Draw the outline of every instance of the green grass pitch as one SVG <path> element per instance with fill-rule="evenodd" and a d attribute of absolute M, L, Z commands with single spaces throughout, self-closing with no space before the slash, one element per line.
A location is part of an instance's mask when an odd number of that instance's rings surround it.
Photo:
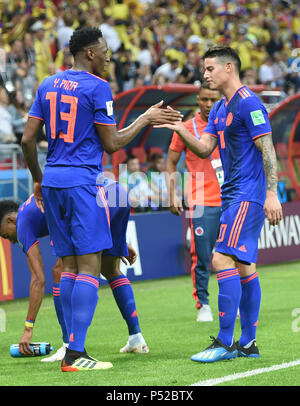
<path fill-rule="evenodd" d="M 175 278 L 133 283 L 138 313 L 143 334 L 150 349 L 150 354 L 120 354 L 119 349 L 126 343 L 128 335 L 127 327 L 119 312 L 109 286 L 101 286 L 99 293 L 99 300 L 95 315 L 87 337 L 86 346 L 88 353 L 95 358 L 113 363 L 113 368 L 109 370 L 77 373 L 61 373 L 59 363 L 44 364 L 40 362 L 41 357 L 25 358 L 12 358 L 9 353 L 10 345 L 18 342 L 23 330 L 23 325 L 27 310 L 28 298 L 0 304 L 0 308 L 6 311 L 6 332 L 0 333 L 0 386 L 181 386 L 186 386 L 198 382 L 276 365 L 300 359 L 300 262 L 293 263 L 258 267 L 262 291 L 262 302 L 257 333 L 257 341 L 261 354 L 261 359 L 238 359 L 210 364 L 203 364 L 189 360 L 191 355 L 202 350 L 210 344 L 209 335 L 217 335 L 218 329 L 217 301 L 218 289 L 216 277 L 212 274 L 209 285 L 210 301 L 214 316 L 214 322 L 197 324 L 195 303 L 192 297 L 192 283 L 189 275 Z M 61 335 L 51 295 L 46 295 L 36 322 L 33 341 L 46 341 L 51 343 L 56 351 L 61 345 Z M 227 386 L 298 386 L 300 382 L 300 366 L 288 368 L 222 383 Z M 237 320 L 235 334 L 235 339 L 239 339 L 240 327 Z"/>

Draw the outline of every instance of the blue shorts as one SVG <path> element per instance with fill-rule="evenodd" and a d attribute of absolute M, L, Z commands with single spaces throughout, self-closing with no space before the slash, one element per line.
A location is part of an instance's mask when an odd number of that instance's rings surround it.
<path fill-rule="evenodd" d="M 242 202 L 234 203 L 222 212 L 220 222 L 220 230 L 216 245 L 215 251 L 226 254 L 235 256 L 242 263 L 250 264 L 257 261 L 258 241 L 262 227 L 264 223 L 265 215 L 263 208 L 259 203 L 244 201 Z"/>
<path fill-rule="evenodd" d="M 104 189 L 106 196 L 107 202 L 109 207 L 110 219 L 110 226 L 113 245 L 112 249 L 107 249 L 103 251 L 102 255 L 104 256 L 108 255 L 118 257 L 124 256 L 128 256 L 128 250 L 126 240 L 126 234 L 127 228 L 130 212 L 130 205 L 128 200 L 128 196 L 126 191 L 118 182 L 114 182 L 108 185 L 104 185 Z"/>
<path fill-rule="evenodd" d="M 109 209 L 105 197 L 101 191 L 101 186 L 82 185 L 77 187 L 65 188 L 42 187 L 45 214 L 50 234 L 51 243 L 57 256 L 59 257 L 80 255 L 84 255 L 101 251 L 112 247 L 112 241 L 109 220 Z M 100 208 L 98 201 L 104 202 Z"/>

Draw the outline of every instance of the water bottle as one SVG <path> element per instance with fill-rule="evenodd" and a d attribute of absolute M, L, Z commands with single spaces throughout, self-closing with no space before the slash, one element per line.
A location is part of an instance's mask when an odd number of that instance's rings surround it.
<path fill-rule="evenodd" d="M 19 352 L 19 344 L 14 344 L 10 346 L 10 355 L 13 357 L 18 357 L 37 356 L 41 356 L 48 355 L 52 350 L 53 352 L 53 347 L 48 343 L 42 342 L 38 342 L 36 343 L 30 343 L 30 347 L 33 351 L 33 355 L 24 355 Z"/>

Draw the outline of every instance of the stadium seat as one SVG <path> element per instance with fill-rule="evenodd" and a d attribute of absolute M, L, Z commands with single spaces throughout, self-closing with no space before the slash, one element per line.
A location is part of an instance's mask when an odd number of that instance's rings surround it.
<path fill-rule="evenodd" d="M 135 156 L 139 159 L 140 164 L 144 164 L 146 161 L 146 156 L 145 149 L 142 147 L 134 147 L 130 149 L 130 153 Z"/>
<path fill-rule="evenodd" d="M 288 148 L 286 144 L 281 142 L 277 143 L 276 142 L 275 147 L 276 153 L 278 158 L 287 158 L 288 154 Z"/>
<path fill-rule="evenodd" d="M 110 155 L 105 151 L 104 150 L 102 161 L 102 163 L 105 167 L 105 165 L 109 165 L 110 163 Z"/>
<path fill-rule="evenodd" d="M 125 149 L 120 149 L 112 154 L 112 163 L 114 167 L 125 162 L 127 157 L 127 154 Z"/>
<path fill-rule="evenodd" d="M 154 153 L 162 154 L 163 156 L 163 149 L 160 147 L 149 147 L 147 151 L 147 160 L 150 161 L 151 157 Z"/>
<path fill-rule="evenodd" d="M 300 157 L 300 141 L 294 141 L 293 146 L 293 153 L 294 157 Z"/>
<path fill-rule="evenodd" d="M 3 159 L 0 163 L 0 170 L 11 170 L 13 169 L 12 158 L 7 158 Z"/>

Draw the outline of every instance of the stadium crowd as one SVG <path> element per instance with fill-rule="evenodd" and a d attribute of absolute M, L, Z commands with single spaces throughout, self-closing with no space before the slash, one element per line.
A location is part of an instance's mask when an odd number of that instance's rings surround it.
<path fill-rule="evenodd" d="M 298 92 L 300 88 L 299 70 L 294 69 L 293 61 L 298 57 L 297 50 L 300 46 L 300 7 L 296 1 L 278 0 L 258 0 L 254 2 L 249 0 L 115 0 L 111 1 L 105 0 L 1 0 L 0 17 L 0 59 L 1 77 L 0 116 L 3 123 L 0 130 L 0 142 L 18 142 L 26 119 L 26 114 L 33 100 L 37 87 L 46 76 L 71 67 L 73 62 L 68 46 L 69 37 L 76 28 L 87 26 L 99 26 L 111 50 L 111 64 L 107 76 L 114 94 L 142 85 L 161 84 L 172 82 L 198 84 L 201 80 L 202 54 L 213 44 L 228 44 L 238 51 L 242 62 L 242 71 L 243 83 L 247 85 L 263 84 L 270 89 L 278 89 L 288 95 Z"/>
<path fill-rule="evenodd" d="M 202 79 L 202 55 L 210 46 L 218 44 L 229 45 L 238 51 L 242 64 L 242 82 L 247 85 L 263 84 L 268 89 L 280 90 L 284 96 L 300 92 L 300 69 L 295 68 L 300 56 L 300 8 L 299 2 L 287 0 L 180 0 L 4 0 L 0 0 L 0 144 L 20 143 L 29 109 L 34 99 L 37 88 L 44 78 L 58 71 L 64 71 L 72 66 L 73 60 L 67 43 L 74 30 L 81 27 L 95 26 L 100 28 L 111 51 L 111 64 L 105 78 L 110 82 L 113 95 L 137 86 L 155 84 L 176 83 L 200 84 Z M 41 132 L 38 146 L 46 148 L 48 143 Z"/>

